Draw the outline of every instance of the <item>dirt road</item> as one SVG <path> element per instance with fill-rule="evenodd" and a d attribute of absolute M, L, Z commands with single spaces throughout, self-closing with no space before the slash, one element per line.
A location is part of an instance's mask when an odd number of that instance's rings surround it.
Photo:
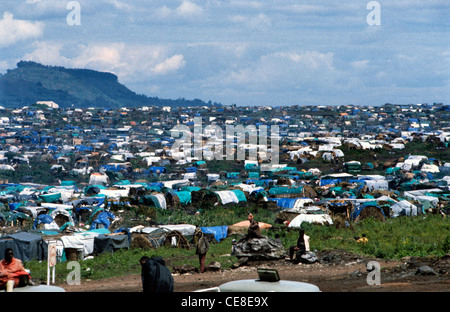
<path fill-rule="evenodd" d="M 281 279 L 306 282 L 317 285 L 324 292 L 450 292 L 450 254 L 439 259 L 425 258 L 407 258 L 400 261 L 386 261 L 378 259 L 363 258 L 338 251 L 331 252 L 318 254 L 319 262 L 312 264 L 294 264 L 285 260 L 257 261 L 249 262 L 239 268 L 212 272 L 174 275 L 175 284 L 174 292 L 190 292 L 200 289 L 214 287 L 229 281 L 241 279 L 257 279 L 256 267 L 274 268 L 278 270 Z M 70 292 L 142 292 L 140 275 L 136 274 L 100 280 L 81 281 L 81 285 L 70 286 L 66 284 L 58 285 Z M 369 285 L 367 265 L 368 261 L 377 261 L 380 266 L 380 285 Z"/>

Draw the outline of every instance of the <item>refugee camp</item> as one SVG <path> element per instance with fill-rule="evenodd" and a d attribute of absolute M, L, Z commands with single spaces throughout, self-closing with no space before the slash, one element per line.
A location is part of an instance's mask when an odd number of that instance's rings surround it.
<path fill-rule="evenodd" d="M 15 256 L 31 267 L 31 275 L 35 281 L 45 283 L 47 275 L 43 264 L 47 263 L 49 246 L 55 246 L 59 280 L 67 288 L 65 264 L 77 260 L 85 267 L 80 277 L 90 280 L 103 276 L 101 268 L 93 268 L 97 259 L 109 260 L 116 256 L 133 258 L 146 253 L 163 255 L 172 274 L 181 276 L 237 270 L 250 267 L 258 261 L 293 265 L 323 265 L 330 260 L 326 253 L 335 248 L 380 258 L 401 259 L 410 255 L 445 257 L 449 248 L 448 215 L 450 206 L 449 175 L 450 169 L 448 120 L 436 118 L 433 122 L 439 130 L 429 128 L 429 120 L 418 128 L 411 128 L 413 117 L 393 127 L 392 118 L 398 115 L 416 116 L 447 115 L 447 106 L 424 106 L 419 110 L 401 106 L 367 107 L 352 120 L 347 117 L 321 118 L 324 125 L 318 127 L 309 115 L 326 116 L 337 108 L 262 108 L 270 118 L 257 118 L 250 108 L 221 107 L 179 108 L 178 115 L 165 113 L 155 108 L 106 110 L 56 109 L 33 105 L 19 110 L 2 109 L 2 114 L 12 117 L 2 125 L 1 216 L 0 254 L 12 247 Z M 232 123 L 267 123 L 280 128 L 276 140 L 269 140 L 279 151 L 278 163 L 272 163 L 272 146 L 253 146 L 235 137 L 227 151 L 244 151 L 245 159 L 221 160 L 194 157 L 197 145 L 205 156 L 221 144 L 224 149 L 229 139 L 204 134 L 195 138 L 200 144 L 189 144 L 175 156 L 171 147 L 176 142 L 169 134 L 180 119 L 194 132 L 193 118 L 199 116 L 220 125 Z M 206 262 L 200 265 L 195 254 L 199 231 L 207 239 L 213 252 L 207 252 Z M 397 233 L 396 226 L 405 232 L 404 222 L 424 222 L 423 227 L 435 227 L 432 233 Z M 289 248 L 295 244 L 300 229 L 309 238 L 303 254 L 290 253 Z M 138 259 L 133 263 L 127 263 L 129 274 L 139 272 Z M 114 128 L 110 120 L 131 125 L 121 129 Z M 357 108 L 343 105 L 338 111 L 351 113 Z M 447 269 L 435 268 L 437 276 L 445 276 Z M 37 116 L 41 116 L 38 128 L 33 127 Z M 362 236 L 369 241 L 365 244 L 357 244 Z M 372 119 L 374 115 L 391 117 Z M 365 124 L 358 124 L 362 115 Z M 177 256 L 165 256 L 175 251 Z M 254 221 L 258 231 L 253 231 Z"/>

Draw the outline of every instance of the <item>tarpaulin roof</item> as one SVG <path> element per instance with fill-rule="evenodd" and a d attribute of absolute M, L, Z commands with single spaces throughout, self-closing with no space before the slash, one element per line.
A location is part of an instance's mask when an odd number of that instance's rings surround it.
<path fill-rule="evenodd" d="M 178 197 L 179 198 L 182 205 L 186 205 L 191 203 L 191 193 L 188 191 L 177 191 L 179 192 L 175 192 Z"/>
<path fill-rule="evenodd" d="M 219 241 L 227 237 L 228 230 L 228 226 L 216 226 L 214 227 L 200 227 L 200 230 L 204 233 L 209 233 L 214 234 L 216 241 Z"/>

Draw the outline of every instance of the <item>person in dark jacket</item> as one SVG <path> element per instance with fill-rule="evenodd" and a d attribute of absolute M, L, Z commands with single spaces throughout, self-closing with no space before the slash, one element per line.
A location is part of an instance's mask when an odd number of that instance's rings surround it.
<path fill-rule="evenodd" d="M 159 256 L 150 258 L 146 256 L 142 256 L 140 260 L 141 268 L 141 275 L 143 290 L 143 292 L 173 292 L 174 282 L 173 276 L 170 271 L 165 265 L 165 261 Z"/>
<path fill-rule="evenodd" d="M 198 241 L 196 249 L 196 254 L 199 256 L 200 272 L 203 273 L 205 272 L 205 264 L 207 251 L 209 250 L 210 245 L 208 240 L 205 236 L 201 230 L 196 232 L 196 234 L 198 238 Z"/>

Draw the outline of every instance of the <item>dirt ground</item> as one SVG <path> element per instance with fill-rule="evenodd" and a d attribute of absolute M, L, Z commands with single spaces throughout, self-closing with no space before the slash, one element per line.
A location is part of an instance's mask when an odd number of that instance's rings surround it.
<path fill-rule="evenodd" d="M 313 264 L 294 264 L 286 259 L 265 261 L 250 261 L 235 269 L 212 271 L 202 273 L 174 274 L 174 292 L 191 292 L 196 290 L 218 286 L 226 282 L 241 279 L 258 279 L 256 270 L 258 267 L 273 268 L 278 270 L 281 279 L 306 282 L 317 285 L 322 292 L 450 292 L 450 254 L 438 259 L 432 258 L 406 258 L 401 261 L 388 261 L 377 259 L 362 258 L 342 251 L 333 251 L 317 254 L 319 261 Z M 62 284 L 57 286 L 63 287 L 68 292 L 142 292 L 140 275 L 136 274 L 100 280 L 83 280 L 80 285 L 72 285 Z M 368 261 L 377 261 L 380 265 L 380 285 L 369 285 L 367 281 L 369 273 L 367 266 Z"/>

